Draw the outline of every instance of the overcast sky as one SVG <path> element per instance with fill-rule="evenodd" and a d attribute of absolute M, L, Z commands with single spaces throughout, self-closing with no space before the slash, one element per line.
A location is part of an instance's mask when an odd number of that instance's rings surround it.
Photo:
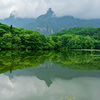
<path fill-rule="evenodd" d="M 26 17 L 35 18 L 42 14 L 45 14 L 48 9 L 48 8 L 52 8 L 52 9 L 56 15 L 56 16 L 60 17 L 61 16 L 69 15 L 73 16 L 77 18 L 87 19 L 100 18 L 100 0 L 0 0 L 0 20 L 1 18 L 5 18 L 9 17 L 10 13 L 15 10 L 15 13 L 16 17 Z"/>

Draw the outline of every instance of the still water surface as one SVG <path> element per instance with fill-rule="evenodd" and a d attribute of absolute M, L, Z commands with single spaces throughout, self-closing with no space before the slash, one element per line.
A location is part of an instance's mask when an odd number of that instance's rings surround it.
<path fill-rule="evenodd" d="M 0 55 L 0 82 L 0 100 L 66 100 L 64 99 L 67 95 L 67 98 L 71 97 L 75 97 L 76 99 L 74 100 L 99 100 L 100 98 L 100 68 L 98 64 L 100 64 L 100 57 L 95 55 L 99 55 L 96 52 L 94 57 L 90 52 L 84 52 L 86 53 L 81 52 L 77 52 L 73 51 L 73 52 L 62 53 L 54 52 L 45 52 L 39 53 L 41 52 L 35 53 L 37 52 L 32 53 L 28 53 L 22 52 L 24 53 L 13 52 L 15 53 L 9 52 L 1 52 Z"/>

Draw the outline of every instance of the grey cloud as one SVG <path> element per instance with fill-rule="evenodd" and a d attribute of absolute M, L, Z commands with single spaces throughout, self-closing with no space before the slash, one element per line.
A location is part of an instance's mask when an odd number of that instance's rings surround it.
<path fill-rule="evenodd" d="M 87 19 L 92 18 L 100 18 L 100 12 L 99 14 L 100 10 L 99 12 L 100 6 L 99 7 L 100 3 L 100 0 L 80 0 L 82 1 L 78 0 L 0 0 L 0 18 L 4 18 L 8 17 L 13 10 L 14 10 L 17 12 L 15 13 L 16 17 L 28 17 L 35 18 L 42 14 L 45 14 L 48 9 L 48 8 L 52 8 L 56 15 L 56 16 L 60 17 L 61 16 L 69 15 L 79 18 L 83 18 Z"/>

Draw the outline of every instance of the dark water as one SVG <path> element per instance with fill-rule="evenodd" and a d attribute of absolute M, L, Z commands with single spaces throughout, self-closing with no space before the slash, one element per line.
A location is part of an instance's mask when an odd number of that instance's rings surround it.
<path fill-rule="evenodd" d="M 34 51 L 35 52 L 27 51 L 28 52 L 20 51 L 3 51 L 0 54 L 0 100 L 100 100 L 100 59 L 99 52 L 93 52 L 71 51 L 62 52 L 50 51 L 38 51 L 40 52 Z M 67 95 L 67 99 L 63 99 L 66 97 Z M 75 99 L 69 99 L 73 97 Z"/>

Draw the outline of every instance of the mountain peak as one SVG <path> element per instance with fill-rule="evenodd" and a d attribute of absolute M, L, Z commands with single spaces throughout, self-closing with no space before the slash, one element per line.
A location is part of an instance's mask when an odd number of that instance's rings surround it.
<path fill-rule="evenodd" d="M 15 10 L 11 12 L 10 16 L 11 18 L 15 18 Z"/>
<path fill-rule="evenodd" d="M 46 15 L 51 16 L 54 14 L 54 13 L 51 8 L 49 8 L 46 14 Z"/>

